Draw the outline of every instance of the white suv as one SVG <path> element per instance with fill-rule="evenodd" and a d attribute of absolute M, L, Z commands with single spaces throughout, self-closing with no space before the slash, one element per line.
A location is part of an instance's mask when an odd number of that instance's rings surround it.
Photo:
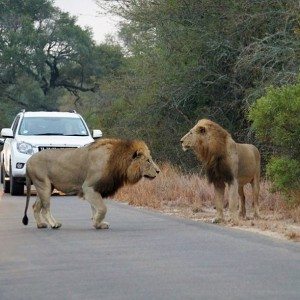
<path fill-rule="evenodd" d="M 2 128 L 1 135 L 5 140 L 1 154 L 1 183 L 3 183 L 3 189 L 5 193 L 11 193 L 11 195 L 23 195 L 26 169 L 26 163 L 31 155 L 42 150 L 52 148 L 77 148 L 93 142 L 94 138 L 98 138 L 102 136 L 101 130 L 93 130 L 92 136 L 82 117 L 74 111 L 72 112 L 27 112 L 23 111 L 17 115 L 12 124 L 11 128 Z"/>

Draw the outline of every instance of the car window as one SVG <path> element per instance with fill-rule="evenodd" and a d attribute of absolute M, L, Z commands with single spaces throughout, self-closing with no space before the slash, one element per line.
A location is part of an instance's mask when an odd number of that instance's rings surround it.
<path fill-rule="evenodd" d="M 80 118 L 55 117 L 24 117 L 21 124 L 19 131 L 19 135 L 54 135 L 75 136 L 87 136 L 88 132 L 84 124 Z"/>

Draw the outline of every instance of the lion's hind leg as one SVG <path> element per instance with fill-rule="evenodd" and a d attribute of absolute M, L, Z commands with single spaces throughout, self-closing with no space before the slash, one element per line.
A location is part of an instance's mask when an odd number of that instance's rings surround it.
<path fill-rule="evenodd" d="M 255 177 L 251 184 L 252 185 L 253 199 L 254 217 L 255 219 L 259 219 L 260 218 L 259 213 L 259 206 L 258 202 L 260 186 L 259 183 L 259 179 Z"/>
<path fill-rule="evenodd" d="M 35 184 L 36 190 L 39 198 L 41 202 L 42 209 L 41 210 L 42 215 L 46 222 L 54 229 L 60 228 L 63 225 L 55 219 L 51 213 L 50 206 L 50 197 L 53 189 L 50 182 L 40 182 L 37 184 Z"/>
<path fill-rule="evenodd" d="M 239 217 L 244 218 L 246 218 L 246 213 L 245 200 L 245 196 L 243 188 L 243 186 L 239 186 L 238 191 L 240 197 L 239 206 Z"/>
<path fill-rule="evenodd" d="M 42 205 L 41 201 L 37 195 L 37 198 L 35 202 L 32 207 L 33 207 L 33 211 L 34 217 L 36 221 L 37 225 L 37 228 L 47 228 L 47 224 L 43 222 L 42 223 L 41 216 Z"/>

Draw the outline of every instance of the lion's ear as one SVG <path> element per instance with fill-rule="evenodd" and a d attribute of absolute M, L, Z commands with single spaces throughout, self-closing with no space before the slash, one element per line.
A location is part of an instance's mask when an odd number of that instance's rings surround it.
<path fill-rule="evenodd" d="M 201 134 L 204 134 L 206 132 L 206 128 L 202 126 L 200 126 L 197 128 L 197 132 Z"/>
<path fill-rule="evenodd" d="M 141 157 L 142 153 L 138 150 L 136 150 L 133 155 L 132 158 L 135 159 Z"/>

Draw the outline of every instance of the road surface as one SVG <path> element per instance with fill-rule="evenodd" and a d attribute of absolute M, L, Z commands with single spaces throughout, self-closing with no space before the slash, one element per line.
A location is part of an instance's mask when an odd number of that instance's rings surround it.
<path fill-rule="evenodd" d="M 26 228 L 21 222 L 25 203 L 25 197 L 12 197 L 5 194 L 0 201 L 0 300 L 33 299 L 101 299 L 118 299 L 122 300 L 147 299 L 272 299 L 300 299 L 300 245 L 292 242 L 285 242 L 254 234 L 224 227 L 184 220 L 136 208 L 107 200 L 108 208 L 107 220 L 111 225 L 110 230 L 96 230 L 91 227 L 89 203 L 70 196 L 58 196 L 52 198 L 52 208 L 54 216 L 64 224 L 60 230 L 36 229 L 30 205 L 29 224 Z"/>

